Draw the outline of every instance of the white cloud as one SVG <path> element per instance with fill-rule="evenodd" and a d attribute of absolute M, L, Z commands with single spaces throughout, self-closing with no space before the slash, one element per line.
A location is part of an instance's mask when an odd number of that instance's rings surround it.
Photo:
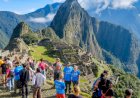
<path fill-rule="evenodd" d="M 48 21 L 52 21 L 54 17 L 56 14 L 55 13 L 51 13 L 47 15 L 46 18 Z"/>
<path fill-rule="evenodd" d="M 47 21 L 45 17 L 41 17 L 35 18 L 31 17 L 30 20 L 31 22 L 42 23 L 46 23 Z"/>
<path fill-rule="evenodd" d="M 133 4 L 139 0 L 78 0 L 82 7 L 87 10 L 90 11 L 88 10 L 92 11 L 96 11 L 96 13 L 98 13 L 105 9 L 109 7 L 109 8 L 118 9 L 118 8 L 121 9 L 133 8 L 134 7 Z"/>
<path fill-rule="evenodd" d="M 113 0 L 112 3 L 112 7 L 115 8 L 122 8 L 127 9 L 125 8 L 130 8 L 134 7 L 133 4 L 139 0 Z"/>
<path fill-rule="evenodd" d="M 45 17 L 41 17 L 35 18 L 31 17 L 29 20 L 29 21 L 37 23 L 44 23 L 51 22 L 53 19 L 55 15 L 56 14 L 53 13 L 49 14 Z"/>
<path fill-rule="evenodd" d="M 134 3 L 138 1 L 139 0 L 78 0 L 78 1 L 84 9 L 88 10 L 92 10 L 95 11 L 92 9 L 96 9 L 96 13 L 98 13 L 107 8 L 108 7 L 110 7 L 114 9 L 118 9 L 116 8 L 123 9 L 132 8 Z M 66 0 L 53 0 L 53 2 L 63 2 Z"/>

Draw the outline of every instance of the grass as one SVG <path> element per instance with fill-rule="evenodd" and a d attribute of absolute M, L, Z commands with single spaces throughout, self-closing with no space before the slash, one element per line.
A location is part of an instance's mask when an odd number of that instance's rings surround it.
<path fill-rule="evenodd" d="M 48 49 L 42 46 L 30 46 L 31 53 L 30 51 L 30 53 L 32 57 L 36 60 L 40 60 L 42 58 L 45 60 L 49 61 L 50 63 L 54 63 L 55 62 L 55 58 L 53 58 L 49 56 L 46 54 L 48 50 L 46 50 Z"/>
<path fill-rule="evenodd" d="M 93 58 L 92 57 L 92 61 L 97 65 L 98 65 L 99 70 L 98 71 L 98 76 L 96 77 L 100 77 L 101 73 L 105 70 L 108 70 L 109 72 L 109 76 L 111 76 L 113 74 L 112 71 L 108 65 L 103 63 L 100 63 L 97 59 Z"/>

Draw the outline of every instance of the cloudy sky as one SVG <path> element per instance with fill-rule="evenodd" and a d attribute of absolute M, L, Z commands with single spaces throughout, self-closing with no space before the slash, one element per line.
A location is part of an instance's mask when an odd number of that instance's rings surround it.
<path fill-rule="evenodd" d="M 63 2 L 66 0 L 0 0 L 0 11 L 11 11 L 19 14 L 23 14 L 34 11 L 39 8 L 41 8 L 45 6 L 46 4 L 50 4 L 56 2 Z M 132 8 L 134 7 L 133 4 L 139 0 L 78 0 L 82 7 L 83 7 L 88 10 L 91 10 L 95 8 L 96 6 L 97 10 L 96 11 L 97 13 L 103 10 L 108 7 L 110 7 L 114 9 L 119 9 L 117 8 L 124 9 Z"/>

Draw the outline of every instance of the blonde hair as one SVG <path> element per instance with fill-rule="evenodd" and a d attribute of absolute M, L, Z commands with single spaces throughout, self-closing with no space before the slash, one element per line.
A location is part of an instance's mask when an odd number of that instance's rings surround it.
<path fill-rule="evenodd" d="M 63 79 L 64 77 L 64 75 L 62 71 L 59 75 L 59 79 Z"/>
<path fill-rule="evenodd" d="M 73 92 L 75 95 L 81 94 L 80 93 L 81 91 L 79 86 L 77 84 L 75 87 L 74 85 Z"/>
<path fill-rule="evenodd" d="M 60 58 L 56 58 L 57 61 L 60 62 Z"/>

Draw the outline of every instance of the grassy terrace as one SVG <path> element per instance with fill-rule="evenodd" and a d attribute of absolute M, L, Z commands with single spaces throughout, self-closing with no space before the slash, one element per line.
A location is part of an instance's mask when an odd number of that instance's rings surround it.
<path fill-rule="evenodd" d="M 55 62 L 55 58 L 53 58 L 49 56 L 46 54 L 48 50 L 46 50 L 48 49 L 42 46 L 30 46 L 31 53 L 30 51 L 30 53 L 32 57 L 36 60 L 40 60 L 42 58 L 45 60 L 50 61 L 48 62 L 54 63 Z"/>

